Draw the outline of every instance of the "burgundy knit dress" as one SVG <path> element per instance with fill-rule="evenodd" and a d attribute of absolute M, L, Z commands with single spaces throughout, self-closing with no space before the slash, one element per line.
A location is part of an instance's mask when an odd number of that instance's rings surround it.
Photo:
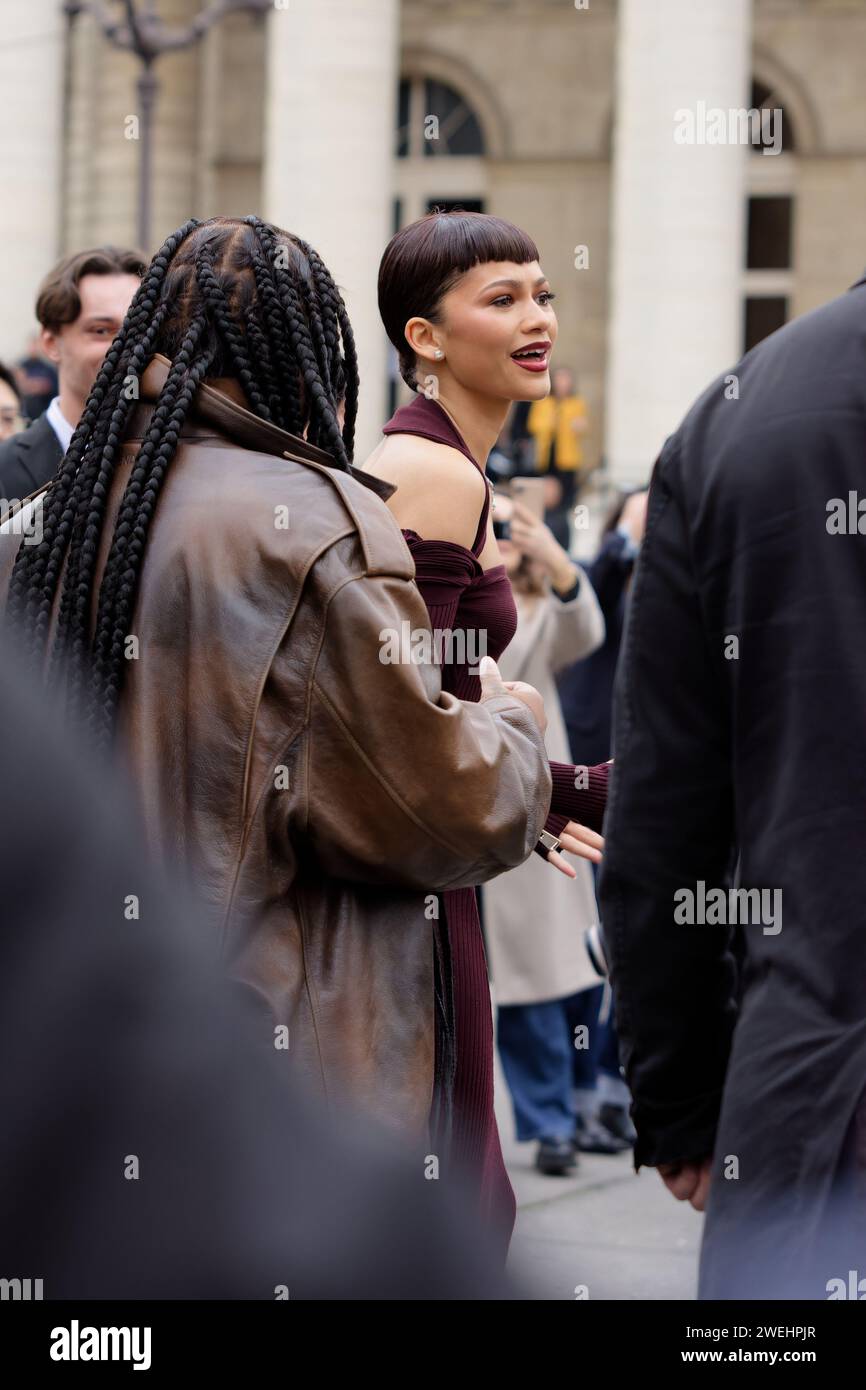
<path fill-rule="evenodd" d="M 452 964 L 456 1060 L 453 1087 L 453 1131 L 451 1161 L 463 1171 L 479 1204 L 481 1219 L 506 1255 L 517 1207 L 504 1163 L 493 1107 L 493 1026 L 485 951 L 474 891 L 467 887 L 442 894 Z M 442 688 L 461 700 L 477 702 L 482 694 L 479 676 L 470 673 L 480 634 L 486 635 L 486 653 L 498 660 L 516 631 L 517 612 L 504 564 L 483 570 L 478 559 L 486 539 L 490 500 L 489 487 L 471 550 L 456 543 L 422 538 L 412 530 L 402 531 L 415 561 L 417 585 L 426 603 L 433 631 L 467 632 L 464 663 L 449 662 L 447 646 L 442 661 Z M 608 765 L 589 769 L 589 785 L 575 788 L 575 767 L 551 762 L 553 794 L 546 828 L 556 835 L 570 818 L 597 830 L 601 828 L 607 790 Z M 382 433 L 418 435 L 458 449 L 484 474 L 445 410 L 436 402 L 421 395 L 396 411 Z"/>

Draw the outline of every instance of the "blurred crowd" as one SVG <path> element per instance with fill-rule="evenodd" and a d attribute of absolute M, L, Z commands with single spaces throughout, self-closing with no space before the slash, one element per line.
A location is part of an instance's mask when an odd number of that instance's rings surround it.
<path fill-rule="evenodd" d="M 518 631 L 501 664 L 504 678 L 527 680 L 543 693 L 549 721 L 547 741 L 551 757 L 593 764 L 610 759 L 612 690 L 631 576 L 645 525 L 646 491 L 615 495 L 601 523 L 597 551 L 591 562 L 578 566 L 571 557 L 590 479 L 583 450 L 589 415 L 573 371 L 563 366 L 552 371 L 552 394 L 535 402 L 517 402 L 486 467 L 497 491 L 494 524 L 518 609 Z M 597 866 L 579 859 L 574 880 L 550 873 L 534 858 L 478 891 L 497 1012 L 497 1043 L 512 1101 L 517 1139 L 536 1143 L 535 1164 L 552 1177 L 575 1171 L 579 1151 L 615 1155 L 634 1144 L 628 1094 L 619 1064 L 614 1003 L 606 976 L 595 892 Z M 17 362 L 0 368 L 0 497 L 6 503 L 26 497 L 53 477 L 79 421 L 106 350 L 120 328 L 144 270 L 145 258 L 135 249 L 101 245 L 69 256 L 48 272 L 34 297 L 39 330 Z"/>

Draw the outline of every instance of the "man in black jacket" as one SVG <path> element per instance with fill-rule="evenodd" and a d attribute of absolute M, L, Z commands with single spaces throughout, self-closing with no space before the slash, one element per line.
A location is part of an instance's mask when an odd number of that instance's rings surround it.
<path fill-rule="evenodd" d="M 58 369 L 59 391 L 46 410 L 31 426 L 0 445 L 0 499 L 22 499 L 45 484 L 55 473 L 77 425 L 108 346 L 118 332 L 147 263 L 141 252 L 106 245 L 67 257 L 50 272 L 41 285 L 36 302 L 36 315 L 41 327 L 41 344 Z"/>
<path fill-rule="evenodd" d="M 646 535 L 634 582 L 616 688 L 613 788 L 608 808 L 600 899 L 636 1132 L 635 1167 L 656 1165 L 673 1194 L 707 1212 L 700 1281 L 701 1298 L 848 1298 L 866 1274 L 866 764 L 861 744 L 866 716 L 866 664 L 862 636 L 866 611 L 866 276 L 845 295 L 770 336 L 702 396 L 660 454 L 651 485 Z M 739 983 L 731 947 L 735 927 L 746 944 Z"/>

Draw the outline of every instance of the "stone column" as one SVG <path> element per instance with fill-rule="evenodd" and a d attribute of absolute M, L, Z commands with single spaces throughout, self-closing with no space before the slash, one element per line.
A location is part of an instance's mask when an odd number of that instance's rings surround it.
<path fill-rule="evenodd" d="M 612 240 L 606 412 L 605 452 L 612 479 L 621 484 L 643 482 L 666 436 L 674 430 L 690 404 L 721 370 L 735 363 L 741 352 L 742 306 L 740 287 L 744 247 L 746 142 L 707 143 L 718 135 L 720 110 L 730 131 L 728 113 L 749 107 L 751 0 L 620 0 L 612 198 Z"/>
<path fill-rule="evenodd" d="M 39 282 L 59 257 L 61 146 L 63 90 L 63 63 L 66 29 L 59 0 L 3 0 L 0 48 L 0 158 L 4 188 L 0 201 L 0 264 L 4 267 L 0 284 L 0 358 L 8 362 L 20 355 L 35 324 L 33 309 Z"/>
<path fill-rule="evenodd" d="M 396 91 L 398 79 L 398 0 L 292 0 L 270 13 L 266 81 L 263 216 L 310 241 L 321 254 L 345 298 L 357 341 L 361 378 L 360 406 L 355 452 L 359 463 L 378 441 L 386 407 L 386 339 L 377 310 L 376 283 L 379 259 L 390 235 Z"/>

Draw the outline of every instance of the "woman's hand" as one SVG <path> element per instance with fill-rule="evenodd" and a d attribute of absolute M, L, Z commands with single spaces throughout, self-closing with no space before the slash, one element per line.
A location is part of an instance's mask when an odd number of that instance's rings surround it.
<path fill-rule="evenodd" d="M 510 529 L 511 540 L 523 553 L 542 567 L 550 578 L 555 588 L 565 592 L 573 586 L 578 576 L 578 571 L 565 550 L 556 539 L 549 527 L 522 504 L 514 501 Z"/>
<path fill-rule="evenodd" d="M 604 843 L 603 837 L 596 832 L 574 821 L 569 821 L 560 834 L 561 849 L 593 863 L 601 862 Z M 576 878 L 576 869 L 565 859 L 560 851 L 550 851 L 546 857 L 551 865 L 570 878 Z"/>

